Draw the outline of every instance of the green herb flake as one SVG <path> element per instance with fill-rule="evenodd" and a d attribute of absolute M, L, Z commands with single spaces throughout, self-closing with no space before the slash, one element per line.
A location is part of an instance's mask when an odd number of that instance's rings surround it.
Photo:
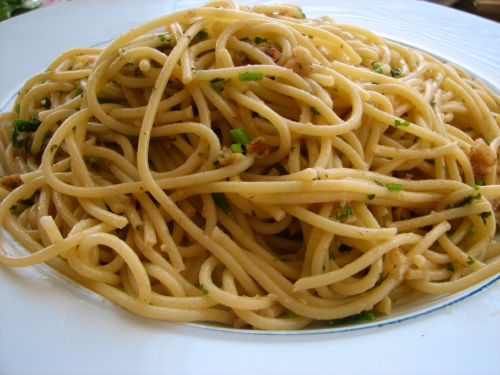
<path fill-rule="evenodd" d="M 373 61 L 371 64 L 372 67 L 374 71 L 380 74 L 383 74 L 383 68 L 382 70 L 383 64 L 384 63 L 380 62 Z"/>
<path fill-rule="evenodd" d="M 211 87 L 220 95 L 222 96 L 222 87 L 213 83 L 211 83 Z"/>
<path fill-rule="evenodd" d="M 475 259 L 469 256 L 468 259 L 467 264 L 470 265 L 474 264 L 476 261 Z"/>
<path fill-rule="evenodd" d="M 472 237 L 474 235 L 474 231 L 472 230 L 468 230 L 465 235 L 467 237 Z"/>
<path fill-rule="evenodd" d="M 403 185 L 402 184 L 392 183 L 388 183 L 390 184 L 386 184 L 387 189 L 393 191 L 398 191 L 403 189 Z"/>
<path fill-rule="evenodd" d="M 203 295 L 208 295 L 209 293 L 209 291 L 208 290 L 204 288 L 203 284 L 200 284 L 199 289 L 202 291 Z"/>
<path fill-rule="evenodd" d="M 380 182 L 376 180 L 374 180 L 375 183 L 380 186 L 382 186 L 384 185 Z"/>
<path fill-rule="evenodd" d="M 298 317 L 298 315 L 292 311 L 288 309 L 287 310 L 286 308 L 285 313 L 288 317 L 293 319 Z"/>
<path fill-rule="evenodd" d="M 376 317 L 372 311 L 364 310 L 366 311 L 363 311 L 359 314 L 352 315 L 345 318 L 337 319 L 326 321 L 322 324 L 326 327 L 332 327 L 345 324 L 362 321 L 372 321 L 370 322 L 376 321 Z"/>
<path fill-rule="evenodd" d="M 172 49 L 172 45 L 168 43 L 165 43 L 159 46 L 155 47 L 155 49 L 163 53 L 167 50 L 168 50 Z M 171 83 L 170 81 L 169 83 Z"/>
<path fill-rule="evenodd" d="M 447 263 L 446 265 L 446 269 L 449 271 L 454 272 L 454 267 L 452 263 Z"/>
<path fill-rule="evenodd" d="M 166 35 L 164 34 L 159 34 L 158 37 L 159 40 L 163 42 L 171 42 L 171 39 L 166 37 Z"/>
<path fill-rule="evenodd" d="M 391 68 L 390 72 L 392 77 L 394 78 L 402 73 L 402 70 L 399 68 Z"/>
<path fill-rule="evenodd" d="M 331 252 L 329 252 L 329 260 L 335 260 L 336 256 L 335 257 L 335 253 Z"/>
<path fill-rule="evenodd" d="M 33 119 L 29 120 L 14 119 L 12 123 L 13 127 L 19 132 L 35 132 L 38 128 L 41 123 L 41 121 L 37 118 L 31 118 Z"/>
<path fill-rule="evenodd" d="M 319 116 L 322 114 L 313 106 L 310 107 L 310 108 L 313 114 L 317 116 Z"/>
<path fill-rule="evenodd" d="M 238 144 L 244 145 L 248 145 L 251 141 L 250 137 L 249 136 L 244 128 L 236 128 L 230 130 L 230 134 L 234 142 Z"/>
<path fill-rule="evenodd" d="M 483 180 L 477 179 L 476 179 L 474 184 L 473 186 L 475 190 L 478 190 L 480 186 L 485 186 L 485 182 Z"/>
<path fill-rule="evenodd" d="M 209 34 L 208 34 L 206 30 L 202 29 L 193 37 L 193 38 L 191 42 L 194 43 L 192 42 L 196 43 L 201 41 L 207 38 Z"/>
<path fill-rule="evenodd" d="M 394 126 L 396 127 L 396 128 L 400 126 L 407 127 L 411 125 L 412 124 L 408 121 L 403 121 L 403 122 L 399 120 L 395 120 Z"/>
<path fill-rule="evenodd" d="M 367 195 L 367 197 L 369 200 L 373 200 L 374 199 L 376 195 L 374 194 L 371 194 Z"/>
<path fill-rule="evenodd" d="M 230 146 L 231 151 L 234 153 L 239 153 L 243 154 L 244 152 L 242 145 L 238 143 L 235 143 Z"/>
<path fill-rule="evenodd" d="M 254 43 L 258 44 L 262 43 L 266 43 L 267 42 L 267 38 L 258 37 L 258 36 L 254 38 Z"/>
<path fill-rule="evenodd" d="M 19 104 L 17 104 L 14 109 L 14 110 L 16 113 L 20 113 L 21 105 Z"/>
<path fill-rule="evenodd" d="M 55 144 L 53 144 L 50 148 L 50 152 L 54 152 L 55 148 L 56 150 L 58 146 Z"/>
<path fill-rule="evenodd" d="M 209 82 L 212 83 L 219 83 L 224 84 L 228 83 L 228 80 L 225 79 L 220 77 L 218 77 L 213 79 Z"/>
<path fill-rule="evenodd" d="M 102 157 L 96 156 L 93 156 L 89 157 L 89 162 L 94 163 L 92 164 L 96 164 L 104 162 L 104 159 Z"/>
<path fill-rule="evenodd" d="M 486 211 L 488 212 L 484 212 L 480 214 L 482 219 L 485 219 L 491 216 L 492 214 L 492 212 L 490 211 Z"/>
<path fill-rule="evenodd" d="M 351 208 L 349 205 L 345 204 L 346 205 L 339 206 L 337 210 L 339 212 L 341 212 L 337 215 L 336 216 L 336 220 L 342 220 L 342 219 L 353 215 L 353 213 Z"/>
<path fill-rule="evenodd" d="M 21 133 L 25 132 L 32 133 L 36 131 L 42 122 L 38 118 L 34 118 L 30 120 L 13 119 L 12 124 L 12 146 L 15 148 L 20 148 L 27 145 L 27 139 L 23 137 Z"/>
<path fill-rule="evenodd" d="M 479 200 L 481 199 L 481 195 L 479 192 L 476 196 L 470 195 L 464 198 L 463 199 L 462 201 L 457 204 L 459 205 L 454 205 L 454 207 L 460 207 L 471 204 L 473 200 Z"/>
<path fill-rule="evenodd" d="M 84 91 L 82 87 L 81 86 L 77 86 L 76 90 L 75 91 L 75 97 L 77 97 L 81 95 L 83 95 Z"/>
<path fill-rule="evenodd" d="M 229 205 L 223 193 L 213 193 L 211 194 L 214 200 L 218 207 L 225 211 L 228 209 L 229 209 Z"/>
<path fill-rule="evenodd" d="M 247 71 L 243 72 L 240 72 L 239 75 L 239 80 L 243 82 L 244 81 L 252 81 L 263 80 L 263 73 L 260 71 Z"/>

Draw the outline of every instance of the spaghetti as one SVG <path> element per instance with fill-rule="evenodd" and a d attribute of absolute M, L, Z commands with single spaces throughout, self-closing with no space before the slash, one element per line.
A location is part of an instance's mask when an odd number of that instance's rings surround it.
<path fill-rule="evenodd" d="M 352 316 L 370 318 L 427 294 L 455 293 L 500 272 L 500 247 L 494 240 L 498 215 L 498 148 L 500 144 L 500 97 L 478 79 L 473 79 L 465 71 L 413 49 L 383 39 L 362 28 L 338 23 L 328 17 L 308 20 L 295 5 L 258 5 L 250 8 L 226 0 L 164 16 L 130 30 L 105 47 L 69 49 L 22 87 L 11 111 L 0 115 L 0 160 L 6 172 L 0 181 L 0 222 L 30 253 L 18 257 L 0 249 L 0 262 L 10 267 L 23 267 L 45 262 L 71 279 L 140 316 L 173 321 L 210 321 L 232 326 L 271 330 L 294 330 L 320 322 L 330 325 Z"/>

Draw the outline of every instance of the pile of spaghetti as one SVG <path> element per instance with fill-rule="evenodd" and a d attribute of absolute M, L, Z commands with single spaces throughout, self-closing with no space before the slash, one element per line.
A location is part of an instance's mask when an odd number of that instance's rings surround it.
<path fill-rule="evenodd" d="M 6 173 L 2 176 L 0 218 L 3 227 L 30 252 L 19 256 L 0 250 L 0 263 L 18 268 L 44 262 L 94 292 L 139 315 L 172 321 L 210 321 L 232 326 L 272 330 L 294 330 L 321 321 L 330 325 L 350 317 L 370 318 L 427 294 L 444 294 L 458 292 L 500 272 L 500 246 L 494 240 L 497 219 L 496 200 L 499 196 L 497 151 L 500 144 L 500 96 L 460 69 L 415 50 L 387 41 L 362 28 L 340 24 L 328 17 L 309 19 L 294 5 L 261 5 L 248 8 L 229 1 L 219 1 L 162 17 L 128 31 L 104 48 L 76 48 L 63 53 L 43 72 L 29 79 L 19 92 L 11 111 L 0 115 L 0 158 Z"/>

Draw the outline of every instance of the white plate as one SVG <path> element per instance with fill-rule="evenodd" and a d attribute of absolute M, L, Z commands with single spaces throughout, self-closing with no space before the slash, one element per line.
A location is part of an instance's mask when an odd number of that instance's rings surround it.
<path fill-rule="evenodd" d="M 0 374 L 199 374 L 330 374 L 334 373 L 433 374 L 497 374 L 500 367 L 500 283 L 491 278 L 483 286 L 451 297 L 432 299 L 416 312 L 405 310 L 387 320 L 372 324 L 370 328 L 311 334 L 292 333 L 280 335 L 235 333 L 224 330 L 204 329 L 196 325 L 185 325 L 154 321 L 138 317 L 63 279 L 43 265 L 26 269 L 0 268 Z M 0 108 L 4 107 L 28 77 L 42 70 L 60 53 L 73 46 L 96 45 L 109 41 L 130 28 L 147 20 L 172 11 L 202 4 L 196 0 L 173 1 L 93 0 L 76 0 L 40 10 L 0 23 Z M 304 0 L 298 2 L 308 16 L 331 15 L 340 22 L 360 25 L 388 38 L 416 47 L 462 66 L 500 89 L 500 24 L 433 4 L 409 0 L 315 0 L 313 5 Z"/>

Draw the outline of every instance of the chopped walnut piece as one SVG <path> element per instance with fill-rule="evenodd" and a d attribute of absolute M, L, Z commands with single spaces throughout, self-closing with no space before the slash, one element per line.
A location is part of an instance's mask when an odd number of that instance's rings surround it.
<path fill-rule="evenodd" d="M 21 175 L 19 174 L 14 174 L 12 175 L 4 176 L 0 178 L 0 183 L 6 187 L 15 188 L 21 185 L 22 184 Z"/>
<path fill-rule="evenodd" d="M 495 154 L 491 148 L 486 144 L 482 138 L 477 138 L 469 151 L 469 159 L 471 163 L 472 169 L 476 176 L 483 176 L 487 174 L 491 171 L 495 164 Z"/>
<path fill-rule="evenodd" d="M 313 58 L 310 52 L 305 48 L 301 46 L 296 46 L 292 52 L 292 56 L 289 60 L 284 67 L 292 70 L 296 73 L 300 75 L 305 76 L 312 73 L 313 69 L 312 62 L 313 62 Z"/>
<path fill-rule="evenodd" d="M 258 158 L 261 158 L 268 155 L 269 153 L 269 147 L 265 138 L 261 136 L 259 136 L 255 138 L 247 145 L 247 151 L 252 154 Z"/>
<path fill-rule="evenodd" d="M 258 47 L 258 49 L 270 57 L 271 57 L 272 60 L 275 61 L 279 60 L 281 58 L 282 54 L 278 49 L 273 46 L 269 47 L 270 46 L 261 46 L 263 47 Z"/>

